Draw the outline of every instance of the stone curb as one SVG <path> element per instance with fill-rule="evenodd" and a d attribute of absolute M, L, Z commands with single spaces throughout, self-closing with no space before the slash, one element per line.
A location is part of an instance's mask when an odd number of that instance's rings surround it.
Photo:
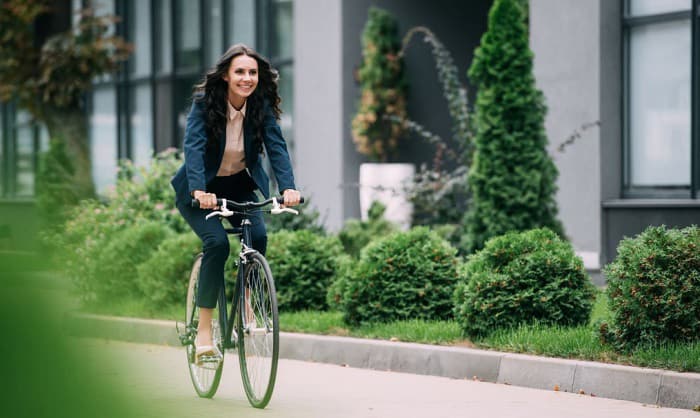
<path fill-rule="evenodd" d="M 280 358 L 335 364 L 353 367 L 484 381 L 539 389 L 564 391 L 676 408 L 691 409 L 700 405 L 700 373 L 685 373 L 585 361 L 560 359 L 456 347 L 436 346 L 421 344 L 292 333 L 281 333 Z M 173 321 L 151 320 L 90 315 L 70 315 L 65 322 L 67 331 L 71 336 L 105 338 L 132 342 L 180 346 Z"/>

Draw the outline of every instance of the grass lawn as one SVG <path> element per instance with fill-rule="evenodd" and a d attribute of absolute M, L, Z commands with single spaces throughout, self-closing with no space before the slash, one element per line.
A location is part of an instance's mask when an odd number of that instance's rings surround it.
<path fill-rule="evenodd" d="M 593 309 L 589 325 L 567 328 L 554 326 L 530 325 L 507 330 L 499 330 L 485 338 L 474 340 L 465 339 L 457 321 L 433 321 L 411 320 L 379 324 L 372 324 L 351 328 L 344 324 L 341 312 L 303 311 L 294 313 L 282 312 L 280 319 L 282 331 L 352 337 L 468 347 L 518 353 L 524 353 L 562 358 L 579 359 L 682 371 L 700 372 L 700 342 L 642 349 L 630 354 L 621 354 L 600 343 L 594 323 L 609 316 L 606 298 L 601 291 Z M 178 320 L 183 320 L 184 307 L 179 306 L 155 308 L 142 302 L 121 300 L 109 305 L 89 306 L 82 308 L 86 312 L 107 315 Z"/>

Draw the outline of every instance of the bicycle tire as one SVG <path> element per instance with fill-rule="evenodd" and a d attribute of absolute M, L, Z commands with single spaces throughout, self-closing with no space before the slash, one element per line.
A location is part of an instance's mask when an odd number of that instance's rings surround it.
<path fill-rule="evenodd" d="M 249 255 L 246 260 L 242 286 L 237 290 L 241 293 L 236 325 L 238 336 L 238 351 L 241 376 L 246 395 L 251 405 L 256 408 L 264 408 L 269 402 L 273 392 L 276 379 L 279 351 L 279 323 L 277 302 L 274 283 L 269 265 L 265 258 L 259 253 L 255 252 Z M 255 321 L 251 321 L 252 317 L 251 310 L 254 315 Z M 249 311 L 246 306 L 251 306 Z"/>
<path fill-rule="evenodd" d="M 188 369 L 193 386 L 199 397 L 206 398 L 210 398 L 214 396 L 218 388 L 220 381 L 223 368 L 223 357 L 218 361 L 214 363 L 205 363 L 201 365 L 197 365 L 195 359 L 195 345 L 196 333 L 199 317 L 199 310 L 196 304 L 196 298 L 198 281 L 202 258 L 202 254 L 199 254 L 194 261 L 189 280 L 188 286 L 186 306 L 186 328 L 192 335 L 191 342 L 186 347 Z M 214 342 L 219 348 L 220 352 L 223 353 L 221 333 L 221 327 L 218 322 L 218 308 L 214 310 L 212 317 L 212 334 Z"/>

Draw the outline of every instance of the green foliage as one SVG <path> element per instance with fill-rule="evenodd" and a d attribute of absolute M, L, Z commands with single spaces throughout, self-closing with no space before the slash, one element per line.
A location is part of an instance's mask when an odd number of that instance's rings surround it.
<path fill-rule="evenodd" d="M 336 258 L 342 253 L 342 247 L 337 238 L 322 236 L 306 230 L 298 231 L 280 231 L 270 234 L 266 256 L 271 266 L 276 285 L 278 301 L 281 310 L 292 311 L 307 309 L 326 310 L 326 294 L 329 286 L 336 274 L 337 268 Z"/>
<path fill-rule="evenodd" d="M 543 94 L 536 88 L 532 71 L 533 61 L 524 14 L 518 0 L 495 0 L 489 14 L 488 31 L 484 34 L 469 71 L 469 76 L 478 89 L 475 111 L 475 154 L 468 178 L 473 199 L 464 221 L 465 226 L 463 248 L 470 253 L 480 249 L 489 238 L 511 231 L 522 231 L 538 227 L 548 227 L 563 236 L 563 228 L 556 218 L 557 208 L 555 199 L 557 170 L 547 151 L 547 140 L 544 128 L 545 107 Z"/>
<path fill-rule="evenodd" d="M 392 118 L 397 123 L 403 124 L 404 128 L 413 132 L 436 147 L 436 153 L 430 168 L 423 164 L 416 174 L 408 196 L 414 208 L 413 225 L 460 224 L 469 199 L 469 193 L 466 175 L 471 165 L 473 149 L 473 132 L 465 85 L 459 80 L 457 68 L 450 52 L 431 30 L 425 27 L 420 26 L 410 29 L 404 38 L 401 55 L 403 55 L 413 36 L 419 33 L 423 35 L 423 40 L 430 45 L 442 91 L 447 103 L 447 108 L 452 121 L 452 141 L 446 141 L 413 120 Z M 449 239 L 456 245 L 459 241 L 459 233 Z M 449 166 L 456 168 L 446 168 L 445 163 Z"/>
<path fill-rule="evenodd" d="M 81 278 L 84 282 L 79 286 L 86 291 L 85 295 L 88 302 L 106 302 L 113 298 L 124 298 L 145 297 L 140 291 L 137 269 L 140 264 L 148 260 L 161 242 L 172 234 L 171 230 L 161 223 L 153 221 L 136 223 L 110 236 L 110 239 L 97 249 L 95 259 L 82 261 L 88 265 L 88 275 Z"/>
<path fill-rule="evenodd" d="M 65 143 L 57 141 L 50 141 L 49 149 L 41 155 L 36 187 L 36 202 L 39 215 L 43 223 L 50 229 L 61 226 L 65 221 L 68 210 L 78 204 L 81 196 L 70 183 L 75 171 L 72 161 L 67 155 Z"/>
<path fill-rule="evenodd" d="M 461 228 L 456 228 L 461 222 L 466 206 L 467 198 L 466 175 L 466 166 L 459 166 L 453 171 L 438 171 L 422 166 L 414 177 L 412 186 L 408 192 L 408 199 L 413 203 L 413 226 L 428 225 L 432 226 L 441 225 L 450 225 L 454 226 L 447 239 L 456 246 L 460 240 Z"/>
<path fill-rule="evenodd" d="M 168 181 L 180 163 L 177 154 L 172 151 L 165 151 L 152 160 L 148 168 L 137 168 L 127 162 L 123 163 L 115 189 L 109 193 L 110 200 L 103 202 L 96 200 L 84 200 L 77 206 L 68 211 L 67 221 L 61 227 L 44 234 L 44 243 L 52 249 L 57 261 L 57 267 L 73 278 L 86 299 L 93 298 L 94 289 L 90 284 L 96 271 L 100 268 L 98 264 L 104 248 L 114 240 L 120 232 L 132 226 L 151 221 L 159 224 L 170 231 L 180 233 L 190 230 L 174 206 L 174 192 Z M 157 246 L 157 241 L 149 245 Z"/>
<path fill-rule="evenodd" d="M 342 230 L 338 233 L 338 237 L 343 245 L 345 252 L 355 258 L 359 257 L 361 250 L 370 242 L 375 239 L 386 235 L 397 230 L 396 226 L 382 217 L 386 208 L 380 201 L 373 201 L 368 211 L 368 220 L 364 221 L 353 219 L 347 220 Z"/>
<path fill-rule="evenodd" d="M 345 279 L 341 301 L 345 322 L 352 325 L 368 322 L 387 322 L 395 320 L 416 319 L 434 320 L 451 318 L 451 309 L 450 296 L 455 288 L 457 259 L 456 250 L 445 241 L 425 227 L 418 227 L 406 232 L 400 232 L 375 240 L 362 250 L 360 260 Z"/>
<path fill-rule="evenodd" d="M 619 245 L 617 258 L 604 269 L 608 284 L 607 293 L 612 316 L 610 325 L 603 324 L 604 337 L 610 342 L 623 349 L 633 349 L 640 346 L 654 346 L 666 343 L 700 341 L 700 245 L 700 229 L 695 226 L 682 229 L 670 229 L 663 226 L 648 228 L 636 237 L 624 239 Z"/>
<path fill-rule="evenodd" d="M 378 161 L 387 161 L 395 155 L 399 142 L 404 130 L 402 126 L 387 119 L 388 115 L 404 119 L 406 114 L 406 101 L 405 97 L 407 88 L 403 59 L 399 56 L 400 42 L 398 36 L 398 22 L 387 12 L 372 6 L 369 10 L 369 17 L 362 35 L 363 60 L 358 72 L 361 91 L 361 98 L 358 110 L 352 122 L 352 133 L 358 152 Z"/>
<path fill-rule="evenodd" d="M 195 257 L 201 250 L 201 241 L 193 232 L 168 235 L 151 255 L 144 262 L 137 266 L 137 285 L 141 295 L 157 307 L 163 307 L 181 304 L 185 301 L 191 268 Z"/>
<path fill-rule="evenodd" d="M 126 60 L 132 49 L 121 37 L 109 35 L 109 27 L 115 23 L 112 16 L 96 16 L 92 9 L 82 9 L 79 21 L 72 30 L 51 34 L 43 45 L 35 37 L 35 27 L 39 17 L 50 11 L 50 2 L 45 0 L 5 0 L 0 8 L 0 25 L 3 29 L 2 40 L 4 46 L 0 55 L 0 101 L 17 98 L 21 106 L 42 120 L 42 105 L 59 108 L 81 108 L 84 93 L 91 89 L 92 80 L 97 76 L 117 70 L 119 63 Z"/>
<path fill-rule="evenodd" d="M 303 230 L 308 230 L 315 233 L 324 235 L 326 232 L 323 223 L 320 219 L 320 213 L 316 208 L 311 206 L 311 202 L 309 197 L 305 197 L 305 203 L 298 209 L 300 214 L 294 216 L 274 215 L 267 213 L 264 214 L 266 227 L 268 231 L 273 231 L 286 230 L 290 231 Z"/>
<path fill-rule="evenodd" d="M 468 107 L 467 90 L 464 84 L 459 80 L 458 71 L 450 52 L 433 32 L 424 26 L 417 26 L 408 31 L 403 41 L 403 48 L 400 55 L 403 55 L 413 35 L 423 33 L 424 41 L 430 45 L 438 74 L 438 78 L 441 83 L 444 96 L 447 102 L 449 114 L 453 122 L 452 127 L 452 144 L 447 143 L 421 126 L 412 121 L 405 120 L 406 128 L 413 130 L 427 140 L 436 144 L 439 152 L 445 152 L 454 159 L 461 158 L 463 163 L 469 166 L 471 159 L 473 133 L 471 127 L 471 115 Z"/>
<path fill-rule="evenodd" d="M 344 294 L 348 284 L 348 278 L 351 274 L 352 270 L 356 264 L 357 260 L 347 254 L 341 254 L 336 259 L 336 274 L 329 287 L 326 294 L 326 303 L 330 310 L 338 311 L 342 311 L 342 302 Z"/>
<path fill-rule="evenodd" d="M 588 322 L 595 297 L 595 291 L 579 257 L 575 255 L 572 246 L 546 227 L 519 233 L 513 232 L 489 240 L 483 250 L 473 254 L 459 272 L 460 281 L 454 294 L 455 316 L 468 336 L 484 336 L 499 328 L 510 328 L 525 324 L 539 323 L 545 325 L 578 326 Z"/>

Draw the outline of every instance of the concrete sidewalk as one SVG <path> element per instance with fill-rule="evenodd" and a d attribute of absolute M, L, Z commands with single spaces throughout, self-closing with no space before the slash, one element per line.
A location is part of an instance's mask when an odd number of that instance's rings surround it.
<path fill-rule="evenodd" d="M 548 390 L 557 390 L 668 407 L 692 409 L 700 406 L 700 374 L 675 372 L 585 361 L 560 359 L 473 349 L 342 337 L 335 337 L 288 333 L 281 333 L 281 358 L 344 365 L 352 367 L 448 377 L 459 379 L 469 379 Z M 88 315 L 74 315 L 67 318 L 66 325 L 69 334 L 74 336 L 104 338 L 133 342 L 179 346 L 174 321 L 149 320 Z"/>

